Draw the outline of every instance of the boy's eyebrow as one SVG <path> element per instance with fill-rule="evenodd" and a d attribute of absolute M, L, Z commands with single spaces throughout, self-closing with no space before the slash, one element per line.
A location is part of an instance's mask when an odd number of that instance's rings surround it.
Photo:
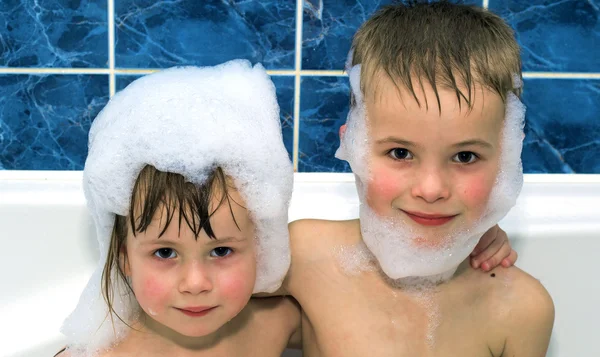
<path fill-rule="evenodd" d="M 420 145 L 409 141 L 398 138 L 396 137 L 390 136 L 376 141 L 376 144 L 383 144 L 394 143 L 402 146 L 415 147 L 420 147 Z"/>
<path fill-rule="evenodd" d="M 480 146 L 485 148 L 492 149 L 493 145 L 483 140 L 477 139 L 471 139 L 454 144 L 453 147 L 460 148 L 460 147 L 473 146 Z"/>

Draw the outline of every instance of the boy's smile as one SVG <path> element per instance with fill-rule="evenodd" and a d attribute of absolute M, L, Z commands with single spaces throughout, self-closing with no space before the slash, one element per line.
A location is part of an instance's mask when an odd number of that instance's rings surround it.
<path fill-rule="evenodd" d="M 416 222 L 422 225 L 429 226 L 437 226 L 445 224 L 452 220 L 457 215 L 448 215 L 432 213 L 412 212 L 402 210 L 407 216 Z"/>

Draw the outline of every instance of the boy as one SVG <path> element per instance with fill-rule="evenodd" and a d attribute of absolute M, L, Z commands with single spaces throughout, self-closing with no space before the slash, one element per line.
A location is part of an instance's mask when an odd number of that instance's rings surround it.
<path fill-rule="evenodd" d="M 350 75 L 352 99 L 348 122 L 340 131 L 342 142 L 337 156 L 349 161 L 356 178 L 361 205 L 360 219 L 342 222 L 307 220 L 293 222 L 290 227 L 292 263 L 282 289 L 298 300 L 303 309 L 302 334 L 304 356 L 545 356 L 555 315 L 552 300 L 538 281 L 517 268 L 495 269 L 488 273 L 468 268 L 468 254 L 483 232 L 502 218 L 514 203 L 522 185 L 520 157 L 524 111 L 517 97 L 520 93 L 521 66 L 518 47 L 511 30 L 500 18 L 482 9 L 442 2 L 430 4 L 396 5 L 384 8 L 367 21 L 354 36 Z"/>

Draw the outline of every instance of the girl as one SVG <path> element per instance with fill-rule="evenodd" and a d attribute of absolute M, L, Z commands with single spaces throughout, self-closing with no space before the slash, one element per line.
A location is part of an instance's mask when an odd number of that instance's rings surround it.
<path fill-rule="evenodd" d="M 300 313 L 297 304 L 289 298 L 250 299 L 253 292 L 273 292 L 280 286 L 290 263 L 287 223 L 287 211 L 292 189 L 293 170 L 283 144 L 274 87 L 262 66 L 252 67 L 247 61 L 232 61 L 216 67 L 171 69 L 139 79 L 113 98 L 95 120 L 90 131 L 89 151 L 84 170 L 84 191 L 95 222 L 101 254 L 100 264 L 83 293 L 76 309 L 66 321 L 62 330 L 70 342 L 61 356 L 280 356 L 286 346 L 299 344 Z"/>

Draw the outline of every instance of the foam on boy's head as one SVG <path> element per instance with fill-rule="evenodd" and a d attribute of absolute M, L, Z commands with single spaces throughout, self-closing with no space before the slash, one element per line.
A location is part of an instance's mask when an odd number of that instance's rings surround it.
<path fill-rule="evenodd" d="M 141 78 L 113 97 L 94 121 L 90 130 L 89 152 L 84 171 L 84 192 L 95 224 L 101 256 L 98 267 L 84 290 L 77 308 L 65 322 L 62 330 L 67 336 L 74 351 L 91 352 L 99 348 L 107 347 L 123 334 L 126 326 L 109 313 L 100 292 L 100 280 L 116 213 L 125 217 L 128 213 L 133 186 L 140 171 L 148 164 L 161 171 L 178 173 L 194 184 L 201 185 L 216 166 L 221 167 L 233 180 L 236 187 L 245 199 L 249 213 L 255 224 L 257 236 L 257 277 L 254 290 L 272 292 L 279 287 L 287 271 L 290 261 L 287 222 L 287 213 L 293 182 L 293 169 L 282 140 L 278 106 L 273 83 L 261 65 L 251 66 L 249 62 L 238 60 L 213 67 L 186 67 L 170 69 Z M 127 321 L 136 309 L 135 300 L 131 300 L 124 286 L 116 286 L 113 308 Z M 115 323 L 115 337 L 110 317 Z M 118 283 L 120 279 L 116 277 L 111 281 Z"/>

